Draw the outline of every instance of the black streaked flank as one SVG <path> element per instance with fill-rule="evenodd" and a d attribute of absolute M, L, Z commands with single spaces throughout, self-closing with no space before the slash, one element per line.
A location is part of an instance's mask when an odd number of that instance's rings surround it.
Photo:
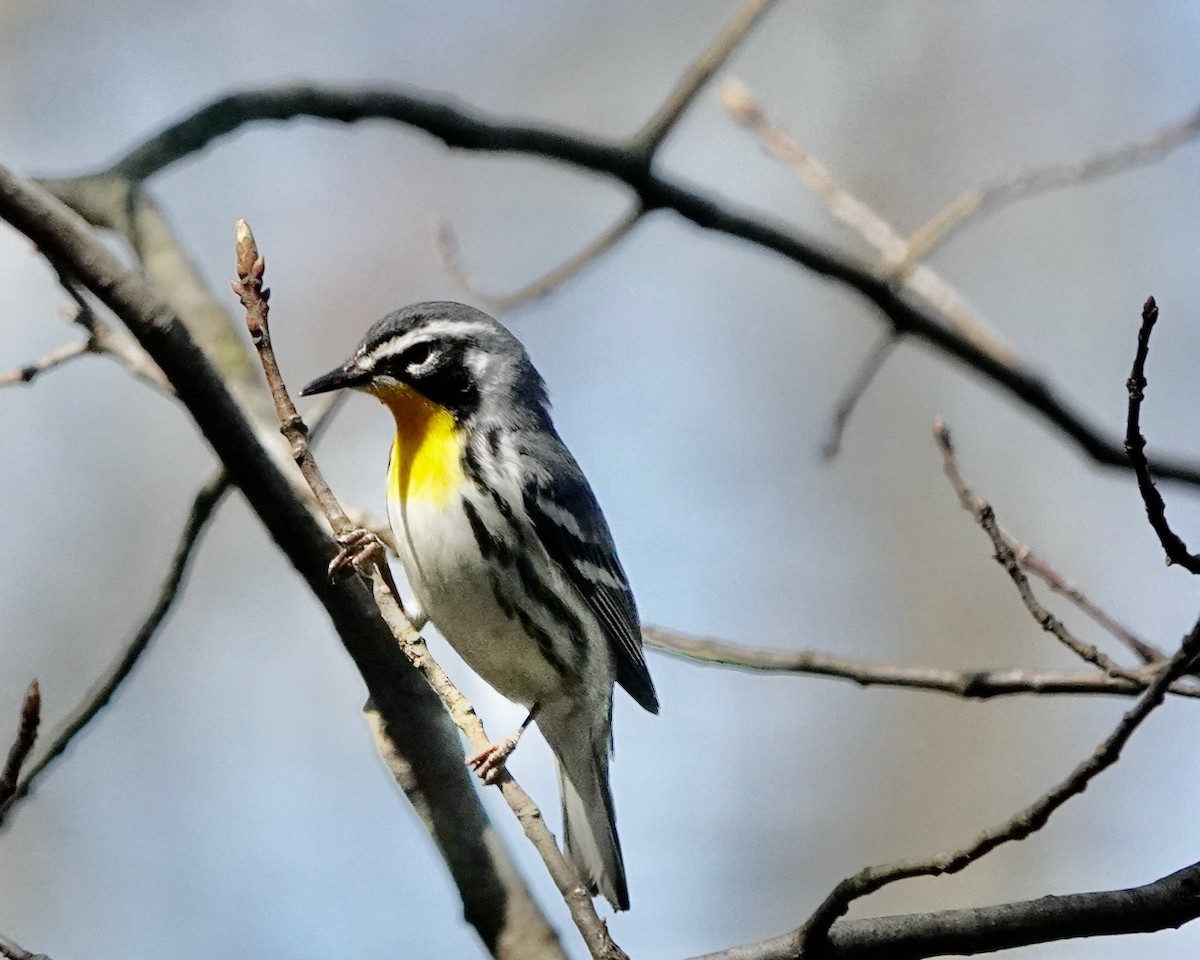
<path fill-rule="evenodd" d="M 524 506 L 539 539 L 549 555 L 596 617 L 613 650 L 617 682 L 644 708 L 652 713 L 658 713 L 658 700 L 644 657 L 636 606 L 598 505 L 586 481 L 572 460 L 553 476 L 529 482 L 523 490 Z M 551 504 L 573 517 L 582 527 L 587 540 L 556 522 L 544 510 L 542 503 Z M 607 573 L 620 586 L 598 583 L 579 567 L 584 561 Z"/>
<path fill-rule="evenodd" d="M 498 425 L 494 425 L 487 430 L 487 443 L 492 455 L 494 459 L 499 457 L 502 445 L 502 430 Z"/>
<path fill-rule="evenodd" d="M 502 565 L 511 566 L 514 558 L 512 549 L 502 537 L 496 537 L 488 528 L 471 502 L 463 497 L 462 507 L 471 527 L 473 535 L 483 557 L 497 559 Z"/>
<path fill-rule="evenodd" d="M 586 652 L 585 629 L 581 619 L 537 574 L 527 554 L 522 553 L 516 557 L 516 571 L 523 587 L 529 598 L 546 611 L 549 616 L 563 627 L 571 638 L 578 638 L 571 646 L 581 656 Z"/>
<path fill-rule="evenodd" d="M 463 451 L 461 457 L 461 463 L 465 474 L 480 492 L 486 494 L 491 492 L 483 472 L 483 469 L 470 438 L 463 446 Z"/>
<path fill-rule="evenodd" d="M 564 661 L 555 647 L 552 636 L 545 630 L 520 606 L 512 608 L 522 627 L 536 642 L 543 656 L 560 675 L 578 681 L 581 672 L 575 667 Z"/>

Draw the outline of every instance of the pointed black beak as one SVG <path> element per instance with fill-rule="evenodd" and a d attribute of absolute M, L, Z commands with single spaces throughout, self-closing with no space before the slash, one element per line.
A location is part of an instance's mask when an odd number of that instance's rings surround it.
<path fill-rule="evenodd" d="M 306 396 L 333 391 L 339 389 L 356 387 L 365 384 L 371 377 L 370 371 L 361 369 L 352 361 L 333 370 L 326 374 L 315 379 L 302 388 L 300 392 L 302 396 Z"/>

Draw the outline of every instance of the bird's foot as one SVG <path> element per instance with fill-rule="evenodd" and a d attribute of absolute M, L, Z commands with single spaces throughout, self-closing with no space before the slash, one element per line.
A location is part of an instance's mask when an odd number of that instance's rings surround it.
<path fill-rule="evenodd" d="M 331 581 L 344 577 L 356 572 L 361 576 L 367 577 L 372 563 L 386 563 L 386 547 L 380 538 L 373 532 L 364 528 L 357 528 L 337 537 L 340 550 L 328 566 L 328 575 Z"/>
<path fill-rule="evenodd" d="M 485 785 L 494 785 L 499 781 L 505 770 L 505 761 L 516 747 L 523 729 L 510 736 L 489 745 L 479 752 L 466 758 L 466 762 L 480 778 Z"/>

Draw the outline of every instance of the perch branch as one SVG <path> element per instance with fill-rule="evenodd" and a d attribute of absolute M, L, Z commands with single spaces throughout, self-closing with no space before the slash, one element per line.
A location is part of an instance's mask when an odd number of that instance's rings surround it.
<path fill-rule="evenodd" d="M 11 940 L 4 936 L 0 936 L 0 955 L 8 960 L 51 960 L 45 954 L 34 954 L 21 947 Z"/>

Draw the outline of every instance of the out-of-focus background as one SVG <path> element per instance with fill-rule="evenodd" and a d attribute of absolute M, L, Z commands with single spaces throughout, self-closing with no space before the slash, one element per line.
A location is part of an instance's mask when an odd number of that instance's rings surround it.
<path fill-rule="evenodd" d="M 964 471 L 1009 528 L 1145 637 L 1170 648 L 1196 618 L 1196 584 L 1163 564 L 1130 476 L 1098 469 L 993 387 L 916 345 L 903 345 L 861 403 L 834 463 L 818 455 L 835 402 L 881 330 L 878 318 L 856 297 L 773 256 L 658 213 L 565 288 L 506 316 L 549 382 L 560 426 L 602 501 L 647 622 L 757 644 L 952 667 L 1076 666 L 1030 619 L 945 482 L 928 429 L 937 414 L 955 429 Z M 318 607 L 236 497 L 222 508 L 176 614 L 120 694 L 0 832 L 0 932 L 60 960 L 134 957 L 472 957 L 480 952 L 432 845 L 381 764 L 359 713 L 364 689 Z M 614 783 L 635 908 L 609 924 L 634 957 L 680 957 L 778 933 L 797 925 L 840 878 L 866 864 L 953 849 L 1045 791 L 1108 733 L 1127 703 L 1110 699 L 1022 698 L 983 703 L 703 667 L 650 655 L 664 710 L 657 719 L 618 699 Z M 634 131 L 737 7 L 732 0 L 440 4 L 351 0 L 304 11 L 285 3 L 0 0 L 0 162 L 29 175 L 69 174 L 100 166 L 173 118 L 230 89 L 295 80 L 416 85 L 494 112 L 616 136 Z M 965 186 L 1151 133 L 1195 104 L 1200 8 L 1189 2 L 948 4 L 787 0 L 739 49 L 722 75 L 744 79 L 773 117 L 901 230 L 911 229 Z M 544 161 L 450 152 L 425 135 L 380 121 L 352 127 L 295 122 L 247 129 L 155 178 L 151 189 L 214 290 L 232 273 L 232 223 L 246 216 L 268 256 L 276 346 L 293 385 L 338 363 L 377 315 L 413 300 L 462 297 L 430 239 L 438 220 L 454 223 L 467 267 L 490 289 L 517 288 L 587 241 L 625 208 L 619 189 Z M 192 496 L 214 461 L 183 413 L 106 360 L 92 357 L 0 394 L 0 737 L 6 743 L 29 678 L 41 679 L 48 728 L 70 710 L 125 643 L 152 602 Z M 1155 165 L 1008 207 L 938 251 L 932 263 L 1082 410 L 1117 433 L 1141 301 L 1154 292 L 1162 307 L 1145 422 L 1153 450 L 1198 452 L 1197 147 L 1185 147 Z M 977 904 L 1149 882 L 1197 859 L 1197 707 L 1176 701 L 1152 718 L 1119 764 L 1029 841 L 1001 849 L 958 877 L 899 884 L 855 908 L 855 915 Z M 665 146 L 663 166 L 705 191 L 860 249 L 722 110 L 708 90 Z M 14 367 L 76 337 L 51 274 L 20 236 L 0 228 L 0 368 Z M 389 419 L 363 397 L 349 402 L 321 447 L 322 464 L 347 501 L 380 513 Z M 1108 958 L 1197 949 L 1198 929 L 1146 938 L 1051 945 L 1023 956 Z M 574 955 L 583 955 L 563 907 L 506 809 L 484 798 Z M 512 767 L 556 823 L 556 791 L 545 745 L 529 739 Z M 497 733 L 520 716 L 437 647 Z M 1172 519 L 1185 534 L 1200 529 L 1195 494 L 1166 484 Z M 1090 640 L 1105 639 L 1057 600 L 1052 606 Z"/>

